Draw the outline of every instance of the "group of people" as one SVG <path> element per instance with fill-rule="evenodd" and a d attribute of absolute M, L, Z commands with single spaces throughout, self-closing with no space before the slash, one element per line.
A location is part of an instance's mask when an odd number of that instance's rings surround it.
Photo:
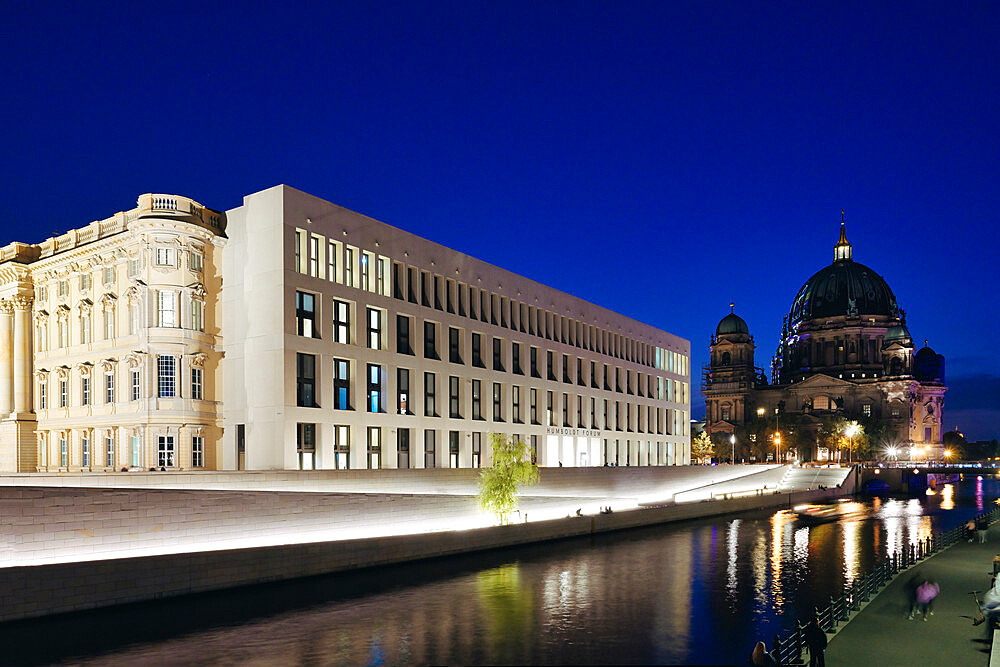
<path fill-rule="evenodd" d="M 916 613 L 922 614 L 923 621 L 927 621 L 929 615 L 934 615 L 933 606 L 933 602 L 940 590 L 939 586 L 933 578 L 922 578 L 920 583 L 912 587 L 910 610 L 908 616 L 908 620 L 914 620 Z M 916 584 L 916 580 L 912 580 L 912 584 Z"/>
<path fill-rule="evenodd" d="M 965 525 L 965 531 L 968 543 L 973 542 L 974 535 L 982 545 L 986 541 L 988 523 L 984 515 L 974 519 L 970 519 Z"/>
<path fill-rule="evenodd" d="M 803 634 L 803 638 L 810 655 L 810 667 L 825 667 L 825 652 L 828 640 L 824 631 L 820 626 L 817 619 L 813 618 L 806 627 Z M 778 645 L 769 653 L 764 642 L 760 640 L 756 645 L 751 655 L 749 664 L 754 666 L 776 667 L 781 663 L 777 654 Z"/>

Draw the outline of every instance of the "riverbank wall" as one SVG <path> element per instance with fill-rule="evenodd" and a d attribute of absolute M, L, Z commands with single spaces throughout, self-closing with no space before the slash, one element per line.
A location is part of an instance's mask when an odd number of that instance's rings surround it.
<path fill-rule="evenodd" d="M 228 549 L 198 550 L 147 556 L 109 557 L 96 553 L 93 559 L 34 565 L 17 565 L 0 568 L 0 622 L 4 622 L 155 599 L 427 559 L 674 522 L 764 509 L 787 508 L 799 503 L 824 501 L 853 492 L 846 483 L 843 488 L 791 492 L 772 492 L 678 504 L 670 504 L 612 513 L 457 530 Z M 63 534 L 40 533 L 40 542 L 86 537 L 91 528 L 65 528 Z M 244 507 L 232 511 L 255 522 L 257 518 Z M 33 493 L 34 486 L 3 490 L 8 493 Z M 149 522 L 150 533 L 161 533 L 165 527 Z M 315 494 L 281 494 L 291 496 L 309 495 L 309 502 L 317 501 Z M 30 504 L 44 514 L 43 505 Z M 187 515 L 195 523 L 198 516 Z"/>

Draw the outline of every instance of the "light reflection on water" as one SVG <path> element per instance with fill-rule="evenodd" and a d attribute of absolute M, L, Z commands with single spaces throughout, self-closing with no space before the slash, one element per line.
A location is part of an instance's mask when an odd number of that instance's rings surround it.
<path fill-rule="evenodd" d="M 996 497 L 1000 482 L 974 479 L 916 499 L 875 499 L 851 505 L 852 512 L 836 522 L 806 527 L 788 510 L 678 524 L 493 553 L 188 598 L 49 621 L 0 626 L 0 642 L 16 650 L 12 660 L 96 664 L 452 664 L 743 663 L 757 639 L 768 642 L 798 615 L 807 613 L 871 567 L 875 559 L 973 516 L 984 499 Z"/>

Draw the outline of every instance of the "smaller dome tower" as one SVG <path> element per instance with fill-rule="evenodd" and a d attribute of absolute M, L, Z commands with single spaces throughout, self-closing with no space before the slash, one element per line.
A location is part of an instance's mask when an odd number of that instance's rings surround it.
<path fill-rule="evenodd" d="M 735 304 L 730 303 L 731 312 L 720 321 L 710 343 L 711 360 L 704 374 L 703 391 L 706 397 L 706 429 L 709 433 L 720 431 L 731 432 L 734 426 L 745 423 L 747 418 L 747 396 L 756 384 L 757 374 L 754 365 L 755 344 L 745 321 L 734 312 Z"/>

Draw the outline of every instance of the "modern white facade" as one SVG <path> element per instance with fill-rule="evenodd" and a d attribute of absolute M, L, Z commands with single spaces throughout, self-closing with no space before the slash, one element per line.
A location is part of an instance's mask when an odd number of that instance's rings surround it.
<path fill-rule="evenodd" d="M 245 197 L 243 205 L 227 212 L 229 239 L 223 251 L 222 331 L 224 404 L 221 467 L 228 469 L 293 469 L 471 467 L 488 464 L 488 433 L 514 434 L 529 444 L 541 466 L 680 465 L 689 463 L 690 344 L 680 338 L 289 187 L 279 186 Z"/>
<path fill-rule="evenodd" d="M 0 248 L 0 471 L 74 472 L 146 468 L 256 470 L 477 467 L 489 463 L 489 433 L 498 432 L 523 438 L 540 466 L 681 465 L 689 463 L 690 344 L 680 338 L 284 185 L 246 196 L 243 205 L 224 214 L 177 195 L 142 195 L 135 208 L 35 244 L 14 242 Z"/>

